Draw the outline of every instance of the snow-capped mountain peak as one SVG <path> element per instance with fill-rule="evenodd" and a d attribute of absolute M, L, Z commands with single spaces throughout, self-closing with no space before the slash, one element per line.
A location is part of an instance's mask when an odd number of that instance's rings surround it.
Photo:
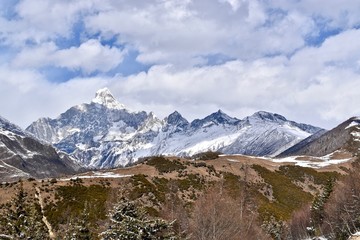
<path fill-rule="evenodd" d="M 10 131 L 17 134 L 21 136 L 30 136 L 29 134 L 24 132 L 21 128 L 16 125 L 12 123 L 6 119 L 0 116 L 0 132 L 3 131 Z"/>
<path fill-rule="evenodd" d="M 191 124 L 191 126 L 196 128 L 201 127 L 213 125 L 213 124 L 218 125 L 228 124 L 231 125 L 235 125 L 240 122 L 240 120 L 236 118 L 233 118 L 229 116 L 221 110 L 219 110 L 216 112 L 211 114 L 203 119 L 195 119 Z"/>
<path fill-rule="evenodd" d="M 356 117 L 352 117 L 351 120 L 359 122 L 360 121 L 360 117 L 358 116 L 354 116 Z"/>
<path fill-rule="evenodd" d="M 264 111 L 259 111 L 246 118 L 245 120 L 249 120 L 250 122 L 255 121 L 259 121 L 276 122 L 280 123 L 282 122 L 286 122 L 287 120 L 286 118 L 281 115 L 274 113 L 272 113 Z"/>
<path fill-rule="evenodd" d="M 189 123 L 178 111 L 176 111 L 172 113 L 164 120 L 170 125 L 183 126 L 190 124 Z"/>
<path fill-rule="evenodd" d="M 348 120 L 352 122 L 345 128 L 346 129 L 350 128 L 354 126 L 359 126 L 360 124 L 360 117 L 353 117 Z"/>
<path fill-rule="evenodd" d="M 125 109 L 125 106 L 117 101 L 112 94 L 108 88 L 102 88 L 97 91 L 95 97 L 92 101 L 94 103 L 100 104 L 105 106 L 110 109 Z"/>
<path fill-rule="evenodd" d="M 218 110 L 218 111 L 210 115 L 206 118 L 204 119 L 210 119 L 217 122 L 217 123 L 224 124 L 235 124 L 239 122 L 239 119 L 231 117 L 221 110 Z"/>
<path fill-rule="evenodd" d="M 156 115 L 152 112 L 150 112 L 148 116 L 145 120 L 142 126 L 140 127 L 139 132 L 143 133 L 151 131 L 156 132 L 157 132 L 161 129 L 162 125 L 162 121 L 156 117 Z"/>

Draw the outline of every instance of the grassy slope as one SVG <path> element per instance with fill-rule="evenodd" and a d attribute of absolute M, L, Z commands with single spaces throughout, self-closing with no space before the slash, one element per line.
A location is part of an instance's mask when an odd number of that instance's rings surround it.
<path fill-rule="evenodd" d="M 47 204 L 46 213 L 51 223 L 58 229 L 72 217 L 79 214 L 86 205 L 90 212 L 89 219 L 92 225 L 99 225 L 106 216 L 108 211 L 119 196 L 125 195 L 131 199 L 142 199 L 149 214 L 157 216 L 166 202 L 169 195 L 174 194 L 182 200 L 190 211 L 192 204 L 203 191 L 217 182 L 222 182 L 224 187 L 235 198 L 239 196 L 246 187 L 257 203 L 261 219 L 265 219 L 270 216 L 283 220 L 289 219 L 293 211 L 312 201 L 313 197 L 329 178 L 337 177 L 338 173 L 328 172 L 321 172 L 311 169 L 293 166 L 279 166 L 263 164 L 249 164 L 252 160 L 239 158 L 238 161 L 229 161 L 222 159 L 192 162 L 188 160 L 171 158 L 167 159 L 158 157 L 148 159 L 139 165 L 126 169 L 116 169 L 111 171 L 122 174 L 134 174 L 130 178 L 111 178 L 105 179 L 97 178 L 78 181 L 54 181 L 46 180 L 42 182 L 24 180 L 24 186 L 27 191 L 33 191 L 35 186 L 40 186 Z M 9 196 L 14 193 L 15 184 L 1 185 L 0 196 L 4 195 Z M 312 189 L 306 189 L 302 186 L 311 184 Z M 9 200 L 0 197 L 0 203 Z"/>

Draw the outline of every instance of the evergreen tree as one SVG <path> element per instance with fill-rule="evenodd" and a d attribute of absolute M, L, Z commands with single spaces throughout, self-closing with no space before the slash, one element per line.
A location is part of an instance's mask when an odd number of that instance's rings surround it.
<path fill-rule="evenodd" d="M 75 219 L 71 219 L 68 225 L 67 224 L 67 229 L 64 238 L 64 240 L 88 240 L 92 239 L 92 234 L 90 230 L 89 221 L 89 216 L 88 209 L 87 205 L 86 205 L 82 213 L 79 217 Z"/>
<path fill-rule="evenodd" d="M 311 207 L 310 211 L 311 217 L 311 225 L 308 229 L 309 234 L 312 235 L 316 234 L 316 232 L 320 227 L 323 222 L 325 215 L 324 207 L 329 198 L 331 193 L 333 190 L 334 183 L 334 179 L 330 179 L 324 187 L 322 193 L 317 195 L 314 200 Z"/>
<path fill-rule="evenodd" d="M 49 239 L 47 229 L 45 225 L 42 220 L 42 215 L 40 207 L 34 200 L 28 197 L 23 188 L 22 183 L 20 183 L 20 186 L 14 198 L 8 203 L 2 206 L 0 210 L 0 237 L 2 234 L 2 239 L 24 239 L 43 240 Z"/>
<path fill-rule="evenodd" d="M 161 219 L 150 219 L 146 216 L 144 212 L 139 210 L 136 206 L 134 202 L 127 202 L 123 199 L 120 203 L 116 205 L 110 216 L 111 223 L 108 229 L 100 234 L 102 240 L 156 240 L 177 239 L 175 235 L 172 231 L 172 224 L 165 221 Z"/>

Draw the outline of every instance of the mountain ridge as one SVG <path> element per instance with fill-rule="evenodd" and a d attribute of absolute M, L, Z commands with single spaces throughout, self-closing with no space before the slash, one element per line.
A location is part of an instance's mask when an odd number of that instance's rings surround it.
<path fill-rule="evenodd" d="M 54 119 L 42 118 L 31 124 L 26 130 L 37 137 L 52 144 L 61 150 L 75 157 L 84 165 L 99 168 L 122 166 L 134 163 L 138 158 L 153 155 L 167 155 L 188 156 L 205 151 L 220 151 L 227 153 L 247 154 L 257 156 L 271 156 L 284 147 L 291 146 L 322 129 L 310 125 L 293 122 L 278 114 L 260 111 L 242 120 L 232 117 L 220 110 L 200 119 L 195 119 L 191 123 L 176 110 L 162 120 L 156 117 L 154 113 L 140 112 L 132 112 L 119 103 L 106 87 L 96 92 L 95 97 L 91 102 L 74 106 Z"/>
<path fill-rule="evenodd" d="M 352 153 L 356 155 L 360 148 L 360 117 L 352 117 L 330 130 L 325 132 L 320 132 L 302 141 L 283 152 L 276 157 L 284 157 L 296 155 L 308 155 L 317 157 L 326 155 L 334 152 L 338 150 L 344 150 Z"/>
<path fill-rule="evenodd" d="M 40 141 L 30 134 L 24 131 L 4 118 L 0 117 L 0 176 L 2 180 L 14 180 L 20 178 L 27 178 L 34 177 L 38 178 L 49 177 L 55 177 L 67 174 L 73 174 L 80 170 L 81 166 L 64 153 L 58 151 L 50 145 L 43 143 L 45 142 Z"/>

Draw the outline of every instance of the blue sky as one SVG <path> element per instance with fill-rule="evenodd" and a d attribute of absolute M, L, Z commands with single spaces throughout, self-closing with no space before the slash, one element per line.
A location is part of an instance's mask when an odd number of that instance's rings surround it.
<path fill-rule="evenodd" d="M 242 118 L 260 110 L 279 113 L 290 119 L 329 128 L 354 115 L 360 115 L 359 101 L 360 94 L 360 2 L 351 0 L 278 0 L 272 1 L 258 0 L 78 0 L 5 0 L 0 3 L 0 115 L 24 127 L 40 117 L 55 117 L 73 105 L 91 101 L 97 89 L 108 86 L 116 98 L 130 109 L 152 111 L 161 119 L 176 109 L 190 120 L 204 116 L 221 109 L 233 117 Z"/>

